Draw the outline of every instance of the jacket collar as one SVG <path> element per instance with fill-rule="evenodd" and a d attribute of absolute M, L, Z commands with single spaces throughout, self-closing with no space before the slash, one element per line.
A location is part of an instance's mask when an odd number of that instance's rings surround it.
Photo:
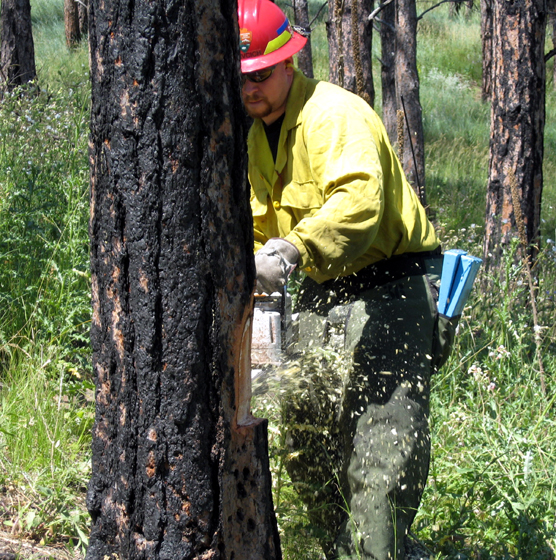
<path fill-rule="evenodd" d="M 306 100 L 308 85 L 314 81 L 316 85 L 316 80 L 309 80 L 299 69 L 294 69 L 294 74 L 292 83 L 287 100 L 284 120 L 278 146 L 277 154 L 273 172 L 271 174 L 270 169 L 263 170 L 265 166 L 263 161 L 254 162 L 254 166 L 261 169 L 266 176 L 271 177 L 271 185 L 275 184 L 284 168 L 287 162 L 287 151 L 285 147 L 288 132 L 302 123 L 302 110 Z M 249 142 L 255 144 L 261 142 L 263 138 L 266 140 L 263 124 L 261 119 L 255 119 L 252 126 Z"/>
<path fill-rule="evenodd" d="M 301 71 L 294 69 L 294 74 L 286 105 L 285 116 L 282 128 L 275 166 L 275 169 L 279 175 L 286 165 L 287 157 L 287 153 L 285 146 L 287 135 L 289 131 L 302 123 L 302 110 L 306 100 L 305 99 L 308 81 Z"/>

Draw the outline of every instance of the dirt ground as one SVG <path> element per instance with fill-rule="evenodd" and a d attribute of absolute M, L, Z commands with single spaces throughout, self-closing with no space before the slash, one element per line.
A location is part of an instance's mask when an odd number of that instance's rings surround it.
<path fill-rule="evenodd" d="M 54 546 L 42 546 L 37 543 L 20 539 L 0 530 L 0 560 L 82 560 L 83 556 L 79 553 L 72 550 L 69 550 L 62 545 Z"/>
<path fill-rule="evenodd" d="M 54 546 L 41 546 L 35 543 L 15 538 L 8 533 L 0 531 L 0 560 L 83 560 L 83 556 L 79 553 L 69 550 L 61 545 L 56 547 Z M 406 545 L 407 560 L 427 560 L 433 556 L 416 542 L 411 539 Z"/>

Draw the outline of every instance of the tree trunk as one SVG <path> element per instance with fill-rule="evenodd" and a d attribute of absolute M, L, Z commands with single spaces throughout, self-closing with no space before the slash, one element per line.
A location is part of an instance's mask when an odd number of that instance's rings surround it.
<path fill-rule="evenodd" d="M 81 38 L 87 35 L 88 31 L 88 0 L 81 0 L 77 3 L 78 13 L 79 29 L 79 33 Z"/>
<path fill-rule="evenodd" d="M 64 18 L 66 42 L 67 47 L 70 49 L 74 48 L 79 42 L 81 38 L 80 33 L 78 5 L 75 0 L 64 0 Z"/>
<path fill-rule="evenodd" d="M 236 3 L 211 0 L 152 2 L 145 0 L 93 0 L 89 12 L 92 92 L 91 127 L 91 216 L 90 227 L 93 317 L 91 331 L 96 388 L 96 416 L 93 438 L 92 476 L 86 502 L 93 521 L 86 560 L 120 559 L 272 560 L 281 558 L 277 528 L 272 505 L 265 422 L 250 416 L 250 327 L 254 278 L 252 225 L 246 176 L 244 112 L 241 104 Z"/>
<path fill-rule="evenodd" d="M 327 27 L 329 50 L 329 78 L 331 82 L 341 86 L 357 94 L 373 106 L 375 95 L 372 71 L 372 30 L 373 22 L 367 18 L 372 12 L 374 0 L 329 0 L 329 20 Z"/>
<path fill-rule="evenodd" d="M 491 118 L 491 133 L 486 215 L 486 232 L 484 250 L 487 266 L 494 267 L 499 264 L 503 249 L 507 246 L 511 238 L 517 236 L 515 212 L 511 189 L 512 181 L 520 200 L 528 244 L 537 244 L 539 240 L 541 200 L 543 181 L 542 171 L 545 112 L 545 74 L 544 47 L 546 20 L 546 6 L 544 0 L 524 0 L 511 2 L 494 2 L 493 7 L 493 88 Z M 530 246 L 530 254 L 534 257 L 537 248 Z"/>
<path fill-rule="evenodd" d="M 391 1 L 380 13 L 381 61 L 382 108 L 382 119 L 385 125 L 390 142 L 395 145 L 397 141 L 397 117 L 396 84 L 395 57 L 396 44 L 395 21 L 395 2 Z"/>
<path fill-rule="evenodd" d="M 548 21 L 551 28 L 552 45 L 552 49 L 556 51 L 556 12 L 555 14 L 556 6 L 556 0 L 547 0 Z M 556 90 L 556 61 L 555 57 L 552 57 L 553 62 L 552 71 L 552 88 Z"/>
<path fill-rule="evenodd" d="M 298 52 L 298 67 L 308 78 L 314 78 L 312 54 L 311 40 L 309 36 L 305 47 Z M 295 24 L 305 29 L 309 32 L 309 13 L 307 0 L 294 0 L 294 10 Z"/>
<path fill-rule="evenodd" d="M 492 0 L 480 0 L 481 14 L 481 27 L 482 49 L 482 97 L 483 101 L 489 101 L 492 92 L 493 52 L 492 54 L 493 29 Z"/>
<path fill-rule="evenodd" d="M 29 0 L 2 0 L 0 13 L 1 27 L 0 60 L 0 89 L 10 90 L 18 86 L 26 84 L 36 78 L 35 56 L 31 22 L 31 6 Z"/>
<path fill-rule="evenodd" d="M 417 18 L 415 0 L 397 0 L 396 23 L 396 46 L 395 57 L 397 102 L 398 108 L 404 110 L 407 122 L 404 138 L 404 155 L 402 164 L 408 178 L 423 204 L 426 205 L 425 190 L 425 161 L 423 123 L 419 92 L 420 87 L 417 66 L 416 48 Z"/>

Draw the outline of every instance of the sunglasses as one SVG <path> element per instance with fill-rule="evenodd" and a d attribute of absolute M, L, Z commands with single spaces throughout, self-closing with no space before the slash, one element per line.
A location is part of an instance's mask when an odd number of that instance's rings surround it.
<path fill-rule="evenodd" d="M 242 74 L 242 86 L 248 80 L 254 83 L 261 83 L 265 81 L 270 78 L 274 71 L 276 67 L 276 65 L 263 69 L 259 71 Z"/>

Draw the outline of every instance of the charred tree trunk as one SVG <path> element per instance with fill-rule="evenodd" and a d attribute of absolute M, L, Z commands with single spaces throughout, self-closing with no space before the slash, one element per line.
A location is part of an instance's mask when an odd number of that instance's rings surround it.
<path fill-rule="evenodd" d="M 380 14 L 381 59 L 382 110 L 382 119 L 385 125 L 390 142 L 394 145 L 397 141 L 397 118 L 396 85 L 395 55 L 396 47 L 395 18 L 395 2 L 392 1 L 384 7 Z"/>
<path fill-rule="evenodd" d="M 374 0 L 329 0 L 329 20 L 327 27 L 329 50 L 329 78 L 331 82 L 341 86 L 365 99 L 372 107 L 374 104 L 375 93 L 372 72 L 372 29 L 373 23 L 369 18 L 373 8 Z"/>
<path fill-rule="evenodd" d="M 0 89 L 10 90 L 18 86 L 26 84 L 36 78 L 35 56 L 31 22 L 31 6 L 29 0 L 2 0 L 0 14 L 1 25 L 0 48 Z"/>
<path fill-rule="evenodd" d="M 91 133 L 91 260 L 93 315 L 91 331 L 96 388 L 96 418 L 93 436 L 93 472 L 86 501 L 93 521 L 87 559 L 242 559 L 271 560 L 280 558 L 277 528 L 272 507 L 264 422 L 250 416 L 250 326 L 254 277 L 252 226 L 245 169 L 245 133 L 240 91 L 236 3 L 211 0 L 151 2 L 144 0 L 93 0 L 89 12 L 92 92 Z"/>
<path fill-rule="evenodd" d="M 71 49 L 75 47 L 79 42 L 81 38 L 80 31 L 79 18 L 78 3 L 74 0 L 64 0 L 64 19 L 66 43 L 67 47 Z"/>
<path fill-rule="evenodd" d="M 482 50 L 482 97 L 483 101 L 489 100 L 492 92 L 493 52 L 492 53 L 493 46 L 492 41 L 493 27 L 492 0 L 480 0 L 481 14 L 481 28 Z"/>
<path fill-rule="evenodd" d="M 541 202 L 543 179 L 542 171 L 545 112 L 545 76 L 544 45 L 546 22 L 546 0 L 520 0 L 511 2 L 494 2 L 493 7 L 493 93 L 492 97 L 490 154 L 486 214 L 486 232 L 484 250 L 487 266 L 494 267 L 499 264 L 502 252 L 512 237 L 517 237 L 515 210 L 511 192 L 512 182 L 520 200 L 527 240 L 530 245 L 530 255 L 534 257 L 539 237 Z"/>
<path fill-rule="evenodd" d="M 77 4 L 78 13 L 79 29 L 79 33 L 81 38 L 86 36 L 88 32 L 88 0 L 80 0 Z"/>
<path fill-rule="evenodd" d="M 311 39 L 309 37 L 305 46 L 302 50 L 298 52 L 298 67 L 307 77 L 312 78 L 314 77 L 312 56 Z M 309 13 L 307 0 L 294 0 L 294 14 L 295 24 L 308 31 L 309 33 Z"/>
<path fill-rule="evenodd" d="M 397 0 L 396 21 L 396 49 L 395 54 L 397 106 L 405 112 L 407 123 L 404 138 L 404 155 L 402 164 L 408 178 L 423 204 L 426 205 L 425 188 L 425 160 L 423 124 L 419 90 L 420 86 L 417 68 L 417 43 L 416 39 L 417 27 L 416 0 Z"/>
<path fill-rule="evenodd" d="M 552 48 L 553 51 L 556 52 L 556 12 L 555 14 L 556 6 L 556 0 L 547 0 L 548 21 L 551 28 Z M 556 90 L 556 60 L 553 55 L 552 78 L 552 88 Z"/>

